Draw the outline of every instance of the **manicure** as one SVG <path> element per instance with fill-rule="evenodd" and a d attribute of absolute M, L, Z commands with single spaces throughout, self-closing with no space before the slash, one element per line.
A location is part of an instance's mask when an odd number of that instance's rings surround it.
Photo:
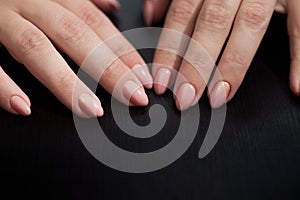
<path fill-rule="evenodd" d="M 29 105 L 28 104 L 22 97 L 18 96 L 12 96 L 10 102 L 11 105 L 14 110 L 21 115 L 25 116 L 29 116 L 31 114 L 31 110 Z"/>
<path fill-rule="evenodd" d="M 116 0 L 108 0 L 108 3 L 112 10 L 116 10 L 115 11 L 120 9 L 120 3 Z"/>
<path fill-rule="evenodd" d="M 83 93 L 85 94 L 80 95 L 78 103 L 79 103 L 79 106 L 84 113 L 91 117 L 99 117 L 103 116 L 104 112 L 100 102 L 98 98 L 94 97 L 90 96 L 92 95 L 87 94 Z"/>
<path fill-rule="evenodd" d="M 135 82 L 133 81 L 127 81 L 124 86 L 123 92 L 125 97 L 130 101 L 130 103 L 134 104 L 136 106 L 147 106 L 149 102 L 148 98 L 145 92 L 143 87 Z"/>
<path fill-rule="evenodd" d="M 153 85 L 153 79 L 150 73 L 148 68 L 146 66 L 140 65 L 135 65 L 132 69 L 135 74 L 142 83 L 147 89 L 151 89 Z"/>
<path fill-rule="evenodd" d="M 185 83 L 181 85 L 177 93 L 176 98 L 176 107 L 180 110 L 182 111 L 188 109 L 193 103 L 196 97 L 196 90 L 194 86 L 189 83 Z"/>
<path fill-rule="evenodd" d="M 156 94 L 161 95 L 166 92 L 168 86 L 171 78 L 171 71 L 169 69 L 165 68 L 162 68 L 157 72 L 154 83 L 155 85 L 155 90 Z"/>
<path fill-rule="evenodd" d="M 210 95 L 210 103 L 212 108 L 218 108 L 225 104 L 229 95 L 231 88 L 229 83 L 222 81 L 218 83 L 214 86 L 214 87 Z"/>
<path fill-rule="evenodd" d="M 144 15 L 146 25 L 149 26 L 151 26 L 153 22 L 154 14 L 154 6 L 152 1 L 148 0 L 146 1 L 145 2 L 144 9 L 145 17 Z"/>

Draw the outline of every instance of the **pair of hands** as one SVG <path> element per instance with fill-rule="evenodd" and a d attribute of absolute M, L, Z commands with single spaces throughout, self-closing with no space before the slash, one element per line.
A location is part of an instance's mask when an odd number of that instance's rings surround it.
<path fill-rule="evenodd" d="M 75 61 L 79 66 L 96 46 L 119 32 L 102 11 L 118 10 L 120 6 L 115 0 L 25 0 L 0 0 L 0 44 L 6 47 L 13 57 L 21 63 L 58 98 L 61 102 L 78 115 L 83 117 L 102 116 L 103 112 L 100 101 L 97 96 L 79 81 L 80 91 L 73 92 L 78 80 L 76 76 L 54 46 L 63 51 Z M 295 94 L 300 95 L 300 1 L 295 0 L 174 0 L 145 0 L 144 9 L 145 22 L 149 25 L 162 19 L 168 9 L 165 27 L 192 37 L 195 41 L 203 46 L 214 61 L 218 58 L 228 35 L 230 36 L 218 66 L 222 79 L 213 78 L 209 86 L 209 96 L 212 107 L 217 108 L 231 99 L 238 89 L 268 26 L 271 17 L 274 10 L 288 13 L 288 26 L 291 42 L 291 88 Z M 117 44 L 106 47 L 113 53 L 120 48 L 133 49 L 129 53 L 115 60 L 104 72 L 99 82 L 109 93 L 113 92 L 119 79 L 126 73 L 126 79 L 119 90 L 131 105 L 144 106 L 148 105 L 148 98 L 143 88 L 152 89 L 154 78 L 154 88 L 157 94 L 163 94 L 168 86 L 175 82 L 174 91 L 177 108 L 181 110 L 186 109 L 198 102 L 204 91 L 206 83 L 212 72 L 213 67 L 205 66 L 194 46 L 181 42 L 174 43 L 167 34 L 163 32 L 158 47 L 171 44 L 175 52 L 179 49 L 187 49 L 184 57 L 189 59 L 184 59 L 167 51 L 158 49 L 155 54 L 152 77 L 142 58 L 123 37 Z M 0 69 L 0 106 L 13 114 L 30 115 L 30 101 L 26 94 Z M 187 79 L 184 81 L 179 79 L 175 81 L 173 69 L 177 70 Z M 91 69 L 86 71 L 93 77 Z M 101 67 L 101 58 L 97 61 Z M 200 76 L 199 72 L 208 76 Z M 192 59 L 192 64 L 186 61 Z"/>

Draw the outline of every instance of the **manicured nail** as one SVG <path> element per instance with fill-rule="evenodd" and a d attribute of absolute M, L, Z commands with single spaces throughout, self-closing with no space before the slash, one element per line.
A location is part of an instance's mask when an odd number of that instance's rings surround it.
<path fill-rule="evenodd" d="M 108 0 L 108 3 L 111 8 L 111 9 L 115 11 L 120 9 L 120 3 L 116 0 Z"/>
<path fill-rule="evenodd" d="M 225 104 L 229 95 L 231 88 L 229 83 L 221 81 L 222 82 L 217 83 L 214 87 L 210 95 L 210 103 L 212 108 L 218 108 Z"/>
<path fill-rule="evenodd" d="M 31 114 L 31 110 L 29 105 L 28 104 L 22 97 L 18 96 L 12 96 L 10 102 L 11 105 L 14 110 L 21 115 L 25 116 L 29 116 Z"/>
<path fill-rule="evenodd" d="M 157 73 L 154 82 L 155 86 L 154 90 L 155 89 L 156 94 L 161 95 L 166 91 L 170 81 L 171 77 L 171 71 L 169 69 L 165 68 L 161 68 Z"/>
<path fill-rule="evenodd" d="M 176 98 L 176 105 L 178 109 L 182 111 L 187 109 L 191 106 L 195 99 L 196 95 L 196 91 L 194 86 L 189 83 L 185 83 L 181 85 L 177 93 Z"/>
<path fill-rule="evenodd" d="M 99 117 L 103 116 L 104 112 L 100 102 L 97 97 L 97 100 L 96 97 L 92 97 L 91 95 L 87 94 L 83 93 L 85 94 L 80 95 L 78 103 L 79 103 L 79 106 L 84 113 L 91 117 Z"/>
<path fill-rule="evenodd" d="M 135 82 L 133 81 L 127 81 L 124 86 L 123 92 L 125 97 L 131 102 L 129 103 L 131 103 L 136 106 L 147 106 L 149 102 L 148 98 L 144 90 L 144 88 Z"/>
<path fill-rule="evenodd" d="M 153 22 L 154 14 L 154 6 L 153 2 L 148 0 L 149 1 L 145 1 L 144 10 L 144 14 L 145 22 L 147 26 L 151 26 Z"/>
<path fill-rule="evenodd" d="M 148 68 L 146 66 L 140 65 L 135 65 L 132 69 L 135 74 L 142 83 L 147 89 L 151 89 L 153 85 L 153 79 L 150 73 Z"/>

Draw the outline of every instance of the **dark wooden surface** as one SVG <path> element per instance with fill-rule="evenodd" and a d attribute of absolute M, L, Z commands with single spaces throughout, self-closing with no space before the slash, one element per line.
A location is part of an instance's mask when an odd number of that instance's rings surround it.
<path fill-rule="evenodd" d="M 299 198 L 300 182 L 300 99 L 296 97 L 290 92 L 288 83 L 289 59 L 288 38 L 286 32 L 286 16 L 275 14 L 267 34 L 255 58 L 243 84 L 233 101 L 228 104 L 227 116 L 225 126 L 219 141 L 213 150 L 206 158 L 199 160 L 197 155 L 210 119 L 210 109 L 206 97 L 200 101 L 201 115 L 200 128 L 196 139 L 188 150 L 181 158 L 171 165 L 159 171 L 145 174 L 128 174 L 111 169 L 98 162 L 90 155 L 81 142 L 76 131 L 71 113 L 60 103 L 18 63 L 3 49 L 0 50 L 0 63 L 6 71 L 22 88 L 32 100 L 32 115 L 27 118 L 15 116 L 0 109 L 0 166 L 1 196 L 6 194 L 12 197 L 48 199 L 232 199 L 284 199 Z M 171 93 L 158 97 L 148 90 L 152 103 L 160 103 L 165 106 L 168 113 L 168 120 L 162 132 L 151 140 L 145 141 L 134 140 L 129 138 L 115 128 L 108 134 L 115 143 L 127 149 L 135 151 L 158 149 L 170 141 L 176 128 L 173 124 L 179 119 L 180 113 L 175 111 Z M 123 0 L 124 10 L 112 17 L 121 30 L 144 26 L 141 15 L 141 4 L 140 0 L 130 1 Z M 106 113 L 105 117 L 99 119 L 100 123 L 107 131 L 110 127 L 114 127 L 109 108 L 110 96 L 100 88 L 98 92 L 101 97 Z M 147 108 L 133 108 L 130 113 L 135 121 L 140 124 L 148 124 Z M 151 63 L 152 51 L 142 51 L 142 55 Z M 75 70 L 76 66 L 68 60 Z"/>

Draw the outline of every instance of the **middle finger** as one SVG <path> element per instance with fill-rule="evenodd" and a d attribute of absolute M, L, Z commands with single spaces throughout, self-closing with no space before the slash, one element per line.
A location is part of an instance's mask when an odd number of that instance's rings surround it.
<path fill-rule="evenodd" d="M 99 44 L 103 44 L 103 41 L 98 36 L 90 27 L 74 14 L 55 2 L 49 1 L 30 0 L 27 4 L 35 5 L 35 9 L 33 9 L 29 6 L 21 6 L 20 11 L 23 16 L 28 19 L 45 32 L 45 34 L 53 40 L 55 44 L 65 52 L 80 66 L 89 55 Z M 127 76 L 124 84 L 124 88 L 117 88 L 118 94 L 117 98 L 124 103 L 129 99 L 133 105 L 143 106 L 148 103 L 148 99 L 142 86 L 142 85 L 138 79 L 124 62 L 117 57 L 106 45 L 101 45 L 102 48 L 100 52 L 102 57 L 101 59 L 97 58 L 93 60 L 94 64 L 83 68 L 84 70 L 104 87 L 108 91 L 111 93 L 113 92 L 117 83 L 125 73 Z M 132 96 L 128 96 L 128 88 L 132 88 L 134 92 Z M 132 87 L 132 82 L 134 82 L 135 88 Z"/>

